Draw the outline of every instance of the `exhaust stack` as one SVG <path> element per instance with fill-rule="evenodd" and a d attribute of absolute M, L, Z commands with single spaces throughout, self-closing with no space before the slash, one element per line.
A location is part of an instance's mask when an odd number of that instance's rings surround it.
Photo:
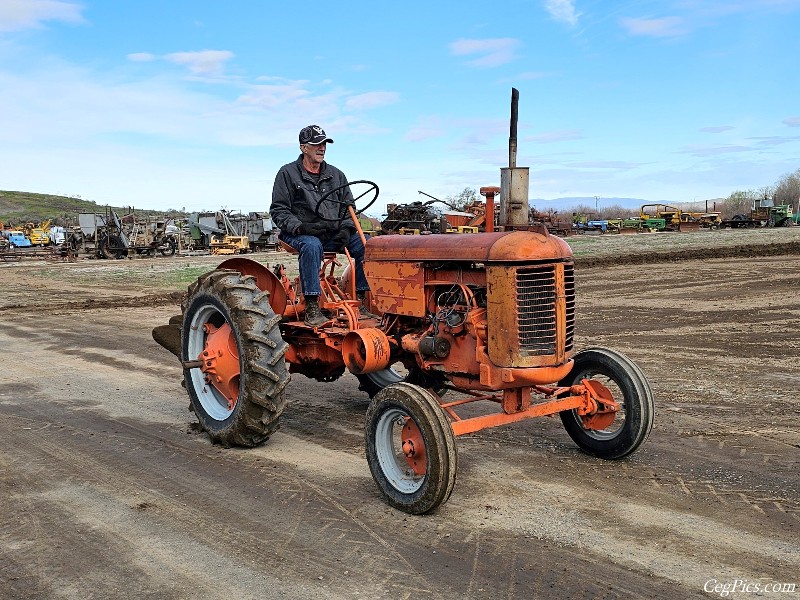
<path fill-rule="evenodd" d="M 510 129 L 509 142 L 509 168 L 501 168 L 500 222 L 506 229 L 514 229 L 514 226 L 529 226 L 529 167 L 516 167 L 517 153 L 517 131 L 519 92 L 516 88 L 512 88 Z"/>

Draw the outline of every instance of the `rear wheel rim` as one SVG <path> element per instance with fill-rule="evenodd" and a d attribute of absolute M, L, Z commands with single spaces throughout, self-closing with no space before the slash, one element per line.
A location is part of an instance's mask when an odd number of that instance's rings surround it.
<path fill-rule="evenodd" d="M 199 368 L 189 370 L 189 378 L 199 401 L 206 413 L 214 420 L 223 421 L 230 417 L 236 407 L 236 400 L 231 403 L 222 392 L 206 381 L 206 374 Z M 224 316 L 217 307 L 206 303 L 195 312 L 187 336 L 187 355 L 190 360 L 199 359 L 207 346 L 206 322 L 217 326 L 225 321 Z M 228 372 L 222 375 L 228 379 L 239 375 L 238 369 L 236 373 Z"/>

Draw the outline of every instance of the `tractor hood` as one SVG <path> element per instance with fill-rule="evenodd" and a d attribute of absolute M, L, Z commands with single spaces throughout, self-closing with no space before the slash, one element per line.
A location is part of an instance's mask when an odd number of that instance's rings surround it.
<path fill-rule="evenodd" d="M 509 263 L 539 261 L 559 261 L 572 258 L 572 251 L 568 244 L 559 237 L 547 234 L 546 229 L 542 228 L 537 231 L 516 231 L 472 234 L 386 235 L 371 238 L 367 241 L 365 261 L 407 261 L 411 262 L 430 261 L 467 261 L 487 263 Z"/>

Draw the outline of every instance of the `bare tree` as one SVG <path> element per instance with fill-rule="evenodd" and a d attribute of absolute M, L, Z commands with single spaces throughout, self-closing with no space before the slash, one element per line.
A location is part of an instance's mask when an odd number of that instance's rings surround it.
<path fill-rule="evenodd" d="M 774 187 L 773 199 L 776 205 L 781 204 L 787 204 L 792 206 L 796 209 L 797 205 L 800 200 L 800 168 L 792 173 L 784 174 L 779 180 Z"/>
<path fill-rule="evenodd" d="M 478 195 L 475 189 L 468 187 L 456 195 L 450 195 L 445 197 L 447 204 L 455 210 L 463 211 L 469 205 L 478 200 Z"/>
<path fill-rule="evenodd" d="M 744 191 L 736 191 L 723 201 L 723 218 L 728 219 L 732 218 L 735 214 L 748 214 L 752 208 L 754 201 L 760 199 L 762 196 L 760 191 L 750 190 Z"/>
<path fill-rule="evenodd" d="M 640 210 L 637 208 L 626 208 L 619 205 L 610 205 L 612 206 L 603 207 L 600 211 L 600 215 L 602 219 L 611 219 L 626 218 L 636 216 L 638 217 Z"/>
<path fill-rule="evenodd" d="M 772 199 L 774 191 L 774 186 L 763 186 L 758 189 L 758 199 L 766 201 Z"/>

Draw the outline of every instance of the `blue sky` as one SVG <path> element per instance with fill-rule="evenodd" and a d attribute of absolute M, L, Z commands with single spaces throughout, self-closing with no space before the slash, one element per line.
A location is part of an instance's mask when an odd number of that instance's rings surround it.
<path fill-rule="evenodd" d="M 0 189 L 79 196 L 103 204 L 195 210 L 267 210 L 276 169 L 298 156 L 297 133 L 305 124 L 320 124 L 334 140 L 326 158 L 353 179 L 374 179 L 382 190 L 374 215 L 379 216 L 387 202 L 426 200 L 417 190 L 442 198 L 465 189 L 500 184 L 500 168 L 507 166 L 511 87 L 520 90 L 518 165 L 530 167 L 530 198 L 631 197 L 655 201 L 679 202 L 724 197 L 736 190 L 772 185 L 782 175 L 800 167 L 800 0 L 618 0 L 509 0 L 497 5 L 485 1 L 293 3 L 263 1 L 153 0 L 0 0 Z"/>

